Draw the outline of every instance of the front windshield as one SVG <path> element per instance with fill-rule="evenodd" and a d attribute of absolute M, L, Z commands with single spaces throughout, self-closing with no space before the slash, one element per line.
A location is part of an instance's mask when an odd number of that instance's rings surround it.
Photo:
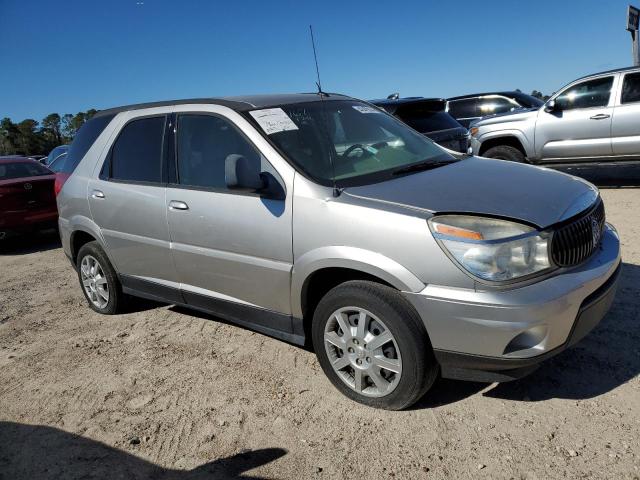
<path fill-rule="evenodd" d="M 330 185 L 334 176 L 337 186 L 346 186 L 372 183 L 390 178 L 398 170 L 416 163 L 451 161 L 455 159 L 427 138 L 419 134 L 391 116 L 369 105 L 354 101 L 336 101 L 331 100 L 284 105 L 280 107 L 248 112 L 278 148 L 303 171 L 321 184 Z"/>

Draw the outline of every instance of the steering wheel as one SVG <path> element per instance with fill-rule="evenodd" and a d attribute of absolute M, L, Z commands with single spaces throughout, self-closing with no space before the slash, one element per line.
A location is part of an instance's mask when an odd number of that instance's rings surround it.
<path fill-rule="evenodd" d="M 364 145 L 357 143 L 358 144 L 354 144 L 349 147 L 343 152 L 341 156 L 344 158 L 347 158 L 354 151 L 358 149 L 362 150 L 363 154 L 367 152 L 367 151 Z"/>

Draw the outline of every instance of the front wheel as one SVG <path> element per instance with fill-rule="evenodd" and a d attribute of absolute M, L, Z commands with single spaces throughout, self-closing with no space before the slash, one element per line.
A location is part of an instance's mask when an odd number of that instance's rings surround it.
<path fill-rule="evenodd" d="M 506 145 L 501 145 L 494 147 L 490 148 L 481 156 L 488 158 L 507 160 L 522 163 L 526 162 L 524 154 L 521 151 L 514 147 Z"/>
<path fill-rule="evenodd" d="M 401 294 L 392 288 L 368 281 L 350 281 L 337 286 L 322 298 L 314 314 L 312 332 L 313 345 L 321 367 L 336 388 L 348 397 L 360 403 L 383 409 L 400 410 L 413 404 L 431 387 L 439 371 L 424 325 L 412 306 Z"/>

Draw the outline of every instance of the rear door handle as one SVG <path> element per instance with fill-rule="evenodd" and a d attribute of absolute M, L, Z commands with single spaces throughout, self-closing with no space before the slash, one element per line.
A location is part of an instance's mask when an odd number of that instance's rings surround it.
<path fill-rule="evenodd" d="M 92 197 L 98 199 L 104 199 L 105 197 L 104 193 L 102 191 L 98 190 L 93 190 L 92 193 Z"/>
<path fill-rule="evenodd" d="M 188 210 L 189 208 L 187 204 L 185 202 L 181 201 L 171 200 L 169 203 L 169 208 L 173 210 Z"/>
<path fill-rule="evenodd" d="M 595 120 L 600 120 L 609 118 L 611 116 L 608 114 L 596 114 L 598 115 L 591 116 L 590 119 Z"/>

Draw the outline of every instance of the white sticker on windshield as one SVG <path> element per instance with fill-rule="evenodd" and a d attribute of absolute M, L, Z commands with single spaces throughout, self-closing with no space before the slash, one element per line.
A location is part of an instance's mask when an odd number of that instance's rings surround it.
<path fill-rule="evenodd" d="M 297 126 L 285 112 L 280 108 L 269 108 L 271 109 L 256 110 L 249 112 L 258 123 L 267 135 L 280 132 L 294 130 L 298 130 Z"/>
<path fill-rule="evenodd" d="M 373 107 L 361 105 L 354 105 L 353 108 L 361 113 L 380 113 L 380 110 L 377 109 Z"/>

